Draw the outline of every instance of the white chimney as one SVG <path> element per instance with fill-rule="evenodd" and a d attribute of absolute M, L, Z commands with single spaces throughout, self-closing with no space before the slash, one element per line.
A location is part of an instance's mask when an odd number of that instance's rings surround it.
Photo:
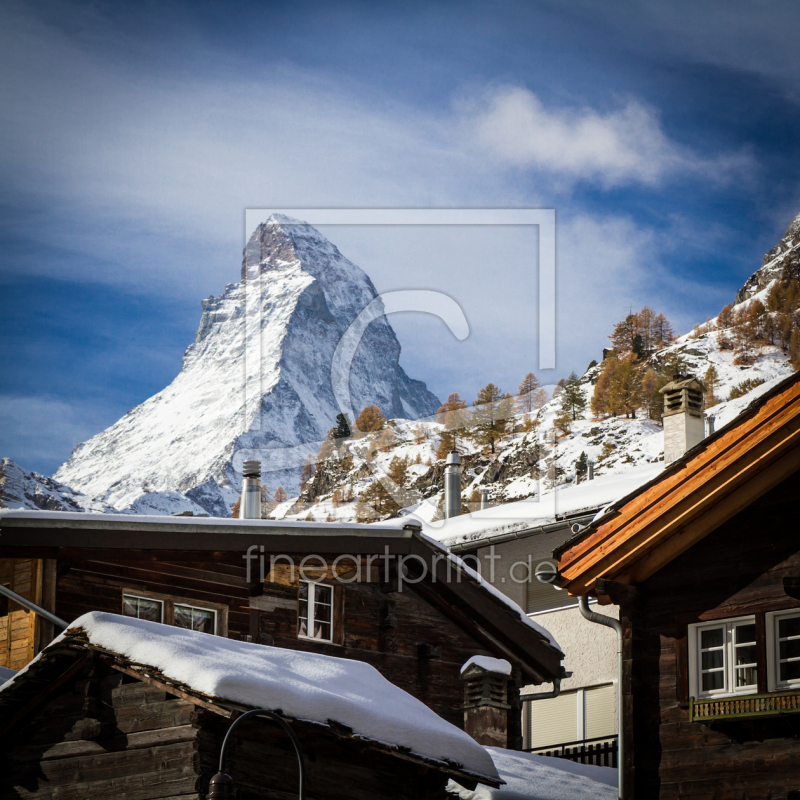
<path fill-rule="evenodd" d="M 261 519 L 261 462 L 257 460 L 245 460 L 243 464 L 243 484 L 239 512 L 239 519 Z"/>
<path fill-rule="evenodd" d="M 490 489 L 487 487 L 479 487 L 480 499 L 480 510 L 484 510 L 489 508 L 489 499 Z"/>
<path fill-rule="evenodd" d="M 445 511 L 445 517 L 446 519 L 460 515 L 461 511 L 461 460 L 457 451 L 453 450 L 447 455 L 444 469 L 445 499 L 444 503 Z"/>
<path fill-rule="evenodd" d="M 705 427 L 703 411 L 705 387 L 697 378 L 683 374 L 675 374 L 671 382 L 659 390 L 664 397 L 663 427 L 664 433 L 664 454 L 665 466 L 680 458 L 688 451 L 702 441 L 705 435 Z"/>

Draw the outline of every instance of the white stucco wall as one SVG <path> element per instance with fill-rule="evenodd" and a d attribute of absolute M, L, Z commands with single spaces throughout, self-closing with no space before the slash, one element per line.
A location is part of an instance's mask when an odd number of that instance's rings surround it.
<path fill-rule="evenodd" d="M 616 695 L 617 670 L 616 635 L 612 629 L 590 622 L 582 617 L 577 606 L 532 614 L 533 619 L 551 632 L 565 653 L 563 664 L 566 671 L 574 674 L 562 682 L 561 689 L 565 691 L 613 683 Z M 489 548 L 482 548 L 475 553 L 481 558 L 482 576 L 525 609 L 526 601 L 526 583 L 518 580 L 526 574 L 521 565 L 513 569 L 516 580 L 510 575 L 514 564 L 531 563 L 534 569 L 537 563 L 544 560 L 552 561 L 552 550 L 566 539 L 570 533 L 562 531 L 556 534 L 545 534 L 508 541 L 495 545 L 494 552 L 494 575 L 489 572 Z M 612 605 L 602 606 L 592 602 L 591 609 L 618 619 L 618 608 Z M 551 691 L 553 685 L 527 686 L 523 694 L 535 694 Z M 554 604 L 558 603 L 563 594 L 553 589 Z"/>

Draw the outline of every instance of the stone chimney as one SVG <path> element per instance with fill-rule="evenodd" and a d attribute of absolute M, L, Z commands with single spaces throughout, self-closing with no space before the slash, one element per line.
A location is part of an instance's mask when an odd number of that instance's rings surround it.
<path fill-rule="evenodd" d="M 511 665 L 505 660 L 479 656 L 475 656 L 465 663 L 461 671 L 461 679 L 464 683 L 464 730 L 481 745 L 508 748 L 508 713 L 511 706 L 508 701 L 508 684 L 511 672 Z"/>
<path fill-rule="evenodd" d="M 672 381 L 659 390 L 664 397 L 663 425 L 664 435 L 664 454 L 665 466 L 680 458 L 689 450 L 702 441 L 705 435 L 704 412 L 704 394 L 706 390 L 703 384 L 695 377 L 683 374 L 675 374 Z"/>

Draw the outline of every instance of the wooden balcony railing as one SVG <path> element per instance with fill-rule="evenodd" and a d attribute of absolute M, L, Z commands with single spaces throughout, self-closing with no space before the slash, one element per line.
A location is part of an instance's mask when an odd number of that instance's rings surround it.
<path fill-rule="evenodd" d="M 800 713 L 800 691 L 752 695 L 719 699 L 709 699 L 697 700 L 691 697 L 689 701 L 689 717 L 691 722 L 709 723 L 742 719 L 775 717 L 787 714 Z"/>
<path fill-rule="evenodd" d="M 558 757 L 578 763 L 600 766 L 617 767 L 618 753 L 618 738 L 616 734 L 612 736 L 603 737 L 533 748 L 526 748 L 526 752 L 544 756 Z"/>

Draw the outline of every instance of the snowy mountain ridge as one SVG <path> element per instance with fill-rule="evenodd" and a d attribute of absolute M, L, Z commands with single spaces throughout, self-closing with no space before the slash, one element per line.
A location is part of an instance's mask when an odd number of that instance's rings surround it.
<path fill-rule="evenodd" d="M 439 404 L 420 382 L 410 380 L 398 365 L 399 345 L 385 317 L 368 327 L 349 380 L 354 408 L 376 403 L 388 419 L 392 442 L 378 446 L 378 434 L 338 443 L 336 456 L 323 463 L 301 497 L 297 497 L 297 466 L 286 467 L 287 454 L 296 458 L 318 449 L 338 410 L 332 397 L 329 368 L 334 346 L 344 327 L 377 295 L 369 279 L 311 226 L 275 214 L 255 231 L 244 252 L 241 283 L 228 286 L 222 296 L 203 301 L 203 314 L 194 344 L 187 349 L 181 373 L 170 386 L 77 449 L 52 479 L 27 472 L 6 458 L 0 469 L 0 506 L 159 514 L 181 511 L 226 516 L 238 496 L 241 477 L 232 458 L 236 451 L 266 452 L 265 478 L 274 490 L 281 483 L 296 495 L 271 510 L 272 518 L 352 521 L 357 517 L 357 496 L 385 478 L 395 457 L 407 462 L 407 483 L 398 499 L 403 513 L 431 522 L 441 501 L 443 462 L 435 460 L 443 426 L 430 419 Z M 553 436 L 555 419 L 562 413 L 560 397 L 554 397 L 536 412 L 537 427 L 525 432 L 520 417 L 493 457 L 465 439 L 458 442 L 464 458 L 463 495 L 469 511 L 475 510 L 478 487 L 489 487 L 491 503 L 502 504 L 568 491 L 576 482 L 576 463 L 583 453 L 594 462 L 596 477 L 622 475 L 663 463 L 663 431 L 659 424 L 643 416 L 593 419 L 588 411 L 602 364 L 589 368 L 580 380 L 588 412 L 565 433 Z M 762 344 L 751 363 L 739 364 L 729 341 L 731 333 L 713 319 L 650 356 L 644 365 L 656 368 L 670 357 L 680 359 L 684 369 L 702 379 L 712 365 L 717 375 L 715 394 L 720 401 L 706 412 L 718 428 L 743 411 L 754 398 L 793 371 L 782 347 Z M 765 306 L 774 283 L 800 278 L 800 214 L 736 296 L 737 310 L 761 301 Z M 261 307 L 261 373 L 244 381 L 245 330 L 243 316 L 247 291 L 253 289 Z M 264 394 L 255 411 L 243 403 L 244 392 Z M 747 379 L 749 391 L 734 400 L 728 397 Z M 238 387 L 235 399 L 219 388 Z"/>

